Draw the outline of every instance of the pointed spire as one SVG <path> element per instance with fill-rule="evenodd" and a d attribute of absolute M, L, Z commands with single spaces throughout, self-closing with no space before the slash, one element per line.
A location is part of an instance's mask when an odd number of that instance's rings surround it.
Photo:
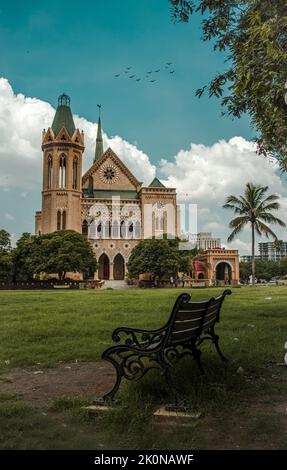
<path fill-rule="evenodd" d="M 94 162 L 102 156 L 104 152 L 103 147 L 102 129 L 101 126 L 101 116 L 100 118 L 101 110 L 101 105 L 98 104 L 99 111 L 98 126 L 97 132 L 96 145 Z"/>

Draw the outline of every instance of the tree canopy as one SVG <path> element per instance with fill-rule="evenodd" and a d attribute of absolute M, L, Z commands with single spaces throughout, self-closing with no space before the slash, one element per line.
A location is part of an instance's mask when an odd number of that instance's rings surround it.
<path fill-rule="evenodd" d="M 1 236 L 0 239 L 0 278 L 7 280 L 12 278 L 15 280 L 32 280 L 34 276 L 41 273 L 52 274 L 57 274 L 60 280 L 64 279 L 67 272 L 78 272 L 87 273 L 94 272 L 97 268 L 97 262 L 90 243 L 80 234 L 71 230 L 65 230 L 39 236 L 35 236 L 28 233 L 24 233 L 17 242 L 16 247 L 11 251 L 1 251 Z M 3 238 L 7 246 L 7 238 Z"/>
<path fill-rule="evenodd" d="M 186 252 L 179 251 L 178 245 L 180 241 L 176 240 L 162 239 L 156 239 L 147 239 L 140 242 L 132 251 L 128 264 L 128 269 L 130 274 L 136 276 L 146 273 L 149 273 L 161 279 L 166 274 L 174 274 L 180 271 L 188 272 L 191 268 L 189 258 Z"/>
<path fill-rule="evenodd" d="M 226 67 L 211 80 L 209 84 L 204 86 L 195 93 L 200 97 L 205 92 L 220 99 L 224 114 L 234 117 L 239 118 L 246 113 L 251 117 L 251 121 L 257 134 L 256 139 L 259 153 L 273 156 L 278 160 L 282 170 L 287 171 L 287 106 L 285 100 L 286 84 L 287 46 L 287 17 L 286 0 L 168 0 L 171 4 L 172 16 L 175 21 L 187 22 L 196 13 L 202 14 L 202 41 L 212 41 L 214 50 L 218 50 L 226 53 Z"/>
<path fill-rule="evenodd" d="M 2 229 L 1 231 L 0 229 L 0 279 L 3 280 L 11 280 L 13 271 L 13 265 L 11 251 L 11 242 L 10 235 L 7 231 Z"/>
<path fill-rule="evenodd" d="M 48 274 L 57 273 L 60 280 L 64 279 L 67 272 L 77 272 L 88 273 L 97 269 L 97 262 L 91 246 L 87 239 L 80 234 L 71 230 L 65 230 L 61 231 L 57 231 L 53 233 L 34 238 L 34 255 L 37 266 L 34 271 L 37 273 L 44 272 Z"/>

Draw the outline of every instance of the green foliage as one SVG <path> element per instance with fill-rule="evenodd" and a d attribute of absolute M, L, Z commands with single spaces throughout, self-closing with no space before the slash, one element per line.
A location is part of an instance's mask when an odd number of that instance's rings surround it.
<path fill-rule="evenodd" d="M 66 272 L 82 272 L 84 273 L 97 270 L 97 262 L 91 246 L 87 239 L 80 234 L 71 230 L 64 230 L 34 238 L 33 245 L 34 255 L 37 265 L 34 272 L 38 274 L 42 272 L 49 274 L 57 273 L 60 280 L 65 278 Z"/>
<path fill-rule="evenodd" d="M 1 231 L 0 229 L 0 280 L 10 281 L 12 279 L 13 271 L 13 265 L 11 251 L 11 245 L 10 234 L 6 231 L 2 229 Z"/>
<path fill-rule="evenodd" d="M 233 210 L 236 215 L 236 217 L 228 224 L 232 231 L 227 241 L 233 241 L 246 225 L 251 225 L 252 241 L 252 283 L 255 284 L 255 232 L 260 236 L 264 235 L 268 238 L 271 235 L 276 241 L 277 237 L 276 234 L 270 229 L 269 224 L 274 224 L 282 227 L 286 226 L 284 222 L 272 214 L 273 211 L 277 211 L 280 207 L 278 201 L 279 197 L 276 195 L 269 195 L 265 197 L 268 190 L 268 186 L 263 187 L 248 183 L 245 189 L 244 196 L 238 196 L 231 195 L 227 197 L 226 202 L 222 207 Z"/>
<path fill-rule="evenodd" d="M 179 251 L 178 246 L 179 242 L 178 240 L 160 239 L 153 239 L 142 240 L 132 251 L 128 264 L 128 269 L 131 275 L 136 276 L 141 274 L 150 273 L 157 277 L 160 279 L 166 274 L 174 274 L 180 271 L 188 272 L 191 268 L 189 259 L 186 252 Z"/>
<path fill-rule="evenodd" d="M 3 252 L 7 252 L 11 250 L 11 244 L 10 235 L 6 230 L 2 229 L 0 231 L 0 253 Z"/>
<path fill-rule="evenodd" d="M 33 279 L 33 277 L 37 270 L 37 267 L 40 262 L 41 258 L 39 250 L 36 251 L 36 247 L 39 248 L 38 238 L 26 232 L 24 232 L 17 242 L 16 247 L 13 251 L 12 255 L 14 267 L 14 276 L 16 281 L 23 280 L 28 281 Z"/>
<path fill-rule="evenodd" d="M 256 260 L 255 275 L 257 279 L 264 279 L 268 281 L 275 277 L 282 277 L 287 276 L 287 257 L 285 257 L 279 261 L 267 260 Z M 240 279 L 248 279 L 252 273 L 252 262 L 241 262 L 240 265 Z"/>
<path fill-rule="evenodd" d="M 233 117 L 239 118 L 247 112 L 251 118 L 252 123 L 258 134 L 257 142 L 259 152 L 265 155 L 272 154 L 279 162 L 282 170 L 287 171 L 287 108 L 284 98 L 284 88 L 286 81 L 287 43 L 287 12 L 285 0 L 242 0 L 237 2 L 233 0 L 169 0 L 172 6 L 172 12 L 175 20 L 187 22 L 193 13 L 197 12 L 203 15 L 202 25 L 203 41 L 213 41 L 214 49 L 227 53 L 226 68 L 211 80 L 209 84 L 200 89 L 196 93 L 199 97 L 205 92 L 220 99 L 224 112 Z"/>
<path fill-rule="evenodd" d="M 280 206 L 278 202 L 279 196 L 275 195 L 270 195 L 264 198 L 268 190 L 268 186 L 263 187 L 248 183 L 245 189 L 244 196 L 238 196 L 231 195 L 227 197 L 226 202 L 223 207 L 228 209 L 232 209 L 237 216 L 237 217 L 230 222 L 229 226 L 233 229 L 232 232 L 228 238 L 228 241 L 232 241 L 239 232 L 248 224 L 253 224 L 256 232 L 260 236 L 264 235 L 267 237 L 272 236 L 276 241 L 277 237 L 276 234 L 271 230 L 268 224 L 275 224 L 285 228 L 285 223 L 273 215 L 271 211 L 277 211 Z"/>
<path fill-rule="evenodd" d="M 66 272 L 94 272 L 97 268 L 97 262 L 90 243 L 79 233 L 69 230 L 59 231 L 50 234 L 39 236 L 33 236 L 28 233 L 24 233 L 17 243 L 16 249 L 13 251 L 12 256 L 14 265 L 15 277 L 18 280 L 32 280 L 35 274 L 39 274 L 44 272 L 48 274 L 58 274 L 60 280 L 65 278 Z"/>

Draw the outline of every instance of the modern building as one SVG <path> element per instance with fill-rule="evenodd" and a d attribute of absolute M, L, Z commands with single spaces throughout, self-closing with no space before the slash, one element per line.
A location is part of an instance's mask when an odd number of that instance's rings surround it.
<path fill-rule="evenodd" d="M 281 242 L 275 243 L 274 241 L 272 242 L 260 242 L 258 243 L 259 251 L 259 258 L 262 260 L 269 260 L 278 261 L 287 256 L 287 242 Z"/>
<path fill-rule="evenodd" d="M 201 232 L 195 235 L 192 235 L 189 237 L 191 242 L 193 242 L 197 248 L 204 250 L 206 250 L 216 248 L 221 248 L 221 239 L 219 238 L 215 238 L 213 237 L 211 232 Z"/>
<path fill-rule="evenodd" d="M 252 256 L 250 255 L 243 255 L 241 256 L 240 257 L 240 262 L 251 262 L 252 260 Z M 260 256 L 256 255 L 255 258 L 255 260 L 260 260 L 261 258 Z"/>

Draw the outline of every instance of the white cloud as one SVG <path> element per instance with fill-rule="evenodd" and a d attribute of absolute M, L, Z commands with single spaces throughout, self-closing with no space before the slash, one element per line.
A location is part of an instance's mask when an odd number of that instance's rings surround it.
<path fill-rule="evenodd" d="M 197 204 L 199 221 L 198 225 L 199 231 L 212 231 L 214 236 L 222 238 L 224 244 L 229 234 L 228 223 L 233 216 L 233 212 L 221 208 L 229 194 L 241 195 L 247 182 L 252 182 L 256 184 L 268 185 L 271 192 L 281 196 L 280 200 L 281 208 L 277 215 L 287 222 L 287 192 L 276 166 L 256 153 L 254 144 L 241 137 L 234 137 L 228 141 L 222 140 L 211 146 L 207 146 L 200 144 L 191 144 L 190 150 L 180 150 L 172 161 L 160 160 L 160 171 L 164 184 L 177 188 L 179 202 Z M 242 252 L 250 252 L 250 246 L 249 242 L 250 234 L 248 228 L 242 232 L 243 241 L 240 246 L 239 240 L 228 246 L 235 248 L 236 245 Z M 274 227 L 275 232 L 283 239 L 287 239 L 286 230 Z"/>
<path fill-rule="evenodd" d="M 234 213 L 221 209 L 228 194 L 241 194 L 247 181 L 270 186 L 270 191 L 281 195 L 281 209 L 278 216 L 287 221 L 287 192 L 276 166 L 256 154 L 253 144 L 240 137 L 234 137 L 228 141 L 222 140 L 211 146 L 192 143 L 189 150 L 180 150 L 171 161 L 162 159 L 159 163 L 159 175 L 166 186 L 177 188 L 178 202 L 198 204 L 198 230 L 203 231 L 212 231 L 215 237 L 221 237 L 224 244 L 229 233 L 228 224 Z M 56 110 L 49 104 L 36 98 L 30 98 L 20 94 L 15 94 L 7 79 L 0 78 L 0 184 L 3 212 L 5 212 L 4 192 L 12 194 L 18 191 L 21 198 L 26 198 L 29 190 L 39 191 L 39 205 L 41 200 L 42 164 L 41 139 L 42 129 L 50 127 Z M 156 170 L 145 153 L 119 136 L 111 137 L 104 134 L 104 148 L 111 147 L 140 181 L 147 185 L 154 178 Z M 85 132 L 84 172 L 88 169 L 93 161 L 97 129 L 97 124 L 87 121 L 84 117 L 74 116 L 76 126 Z M 243 253 L 250 252 L 250 232 L 246 229 L 238 240 L 228 246 L 238 247 Z M 286 231 L 274 229 L 281 239 L 287 240 Z M 15 219 L 7 211 L 5 218 L 9 222 Z M 17 218 L 17 206 L 13 212 Z M 31 208 L 31 221 L 34 215 Z"/>
<path fill-rule="evenodd" d="M 42 130 L 51 125 L 55 112 L 54 108 L 48 103 L 35 98 L 30 98 L 20 94 L 14 94 L 13 90 L 7 79 L 0 77 L 0 163 L 1 167 L 0 176 L 0 188 L 13 188 L 32 189 L 41 185 L 42 173 L 42 163 L 41 140 Z M 109 145 L 137 177 L 146 184 L 150 183 L 155 175 L 155 168 L 150 162 L 148 156 L 134 145 L 117 136 L 109 139 L 104 133 L 104 145 L 106 149 Z M 81 117 L 74 116 L 76 126 L 85 132 L 85 140 L 84 169 L 88 169 L 93 160 L 97 129 L 97 124 L 92 123 Z"/>
<path fill-rule="evenodd" d="M 11 221 L 15 220 L 15 217 L 9 213 L 6 212 L 4 215 L 5 219 L 9 221 Z"/>

